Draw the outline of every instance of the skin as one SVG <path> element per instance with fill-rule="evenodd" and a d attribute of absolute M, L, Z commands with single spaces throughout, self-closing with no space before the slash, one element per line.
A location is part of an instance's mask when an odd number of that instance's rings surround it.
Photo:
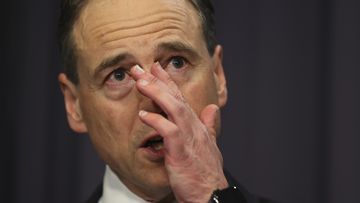
<path fill-rule="evenodd" d="M 58 77 L 64 97 L 69 125 L 75 132 L 88 133 L 97 152 L 131 191 L 146 200 L 153 201 L 166 201 L 174 197 L 180 202 L 207 202 L 215 189 L 222 189 L 228 186 L 222 170 L 222 156 L 216 144 L 216 136 L 220 126 L 219 109 L 226 104 L 227 97 L 226 84 L 222 64 L 222 48 L 217 46 L 213 55 L 209 55 L 202 33 L 200 19 L 197 12 L 191 3 L 185 0 L 109 0 L 97 1 L 91 0 L 85 7 L 74 26 L 73 33 L 77 49 L 79 81 L 79 85 L 74 85 L 62 72 Z M 155 157 L 150 155 L 140 147 L 144 140 L 155 134 L 160 134 L 164 140 L 163 156 Z M 114 76 L 114 70 L 120 70 L 126 76 L 118 81 Z M 175 66 L 180 61 L 181 66 Z"/>

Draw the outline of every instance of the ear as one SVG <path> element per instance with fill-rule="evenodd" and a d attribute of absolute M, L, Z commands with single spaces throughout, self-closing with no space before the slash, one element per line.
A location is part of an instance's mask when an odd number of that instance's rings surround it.
<path fill-rule="evenodd" d="M 228 95 L 227 92 L 226 80 L 222 63 L 223 55 L 223 51 L 221 46 L 219 45 L 218 44 L 215 48 L 214 53 L 212 57 L 212 59 L 214 63 L 214 74 L 217 90 L 218 99 L 218 103 L 219 107 L 222 107 L 226 105 Z"/>
<path fill-rule="evenodd" d="M 59 81 L 62 93 L 63 93 L 65 105 L 67 116 L 68 122 L 71 129 L 78 133 L 86 133 L 87 129 L 82 116 L 81 109 L 79 104 L 78 89 L 67 77 L 64 73 L 60 73 L 58 77 L 58 81 Z"/>

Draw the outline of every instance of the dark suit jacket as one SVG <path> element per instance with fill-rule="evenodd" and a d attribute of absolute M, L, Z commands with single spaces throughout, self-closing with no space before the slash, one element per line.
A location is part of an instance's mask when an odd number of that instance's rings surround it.
<path fill-rule="evenodd" d="M 224 171 L 229 184 L 229 185 L 234 186 L 235 186 L 239 189 L 241 193 L 240 195 L 241 195 L 240 199 L 243 199 L 238 203 L 274 203 L 276 202 L 272 201 L 262 198 L 256 196 L 251 194 L 234 179 L 231 175 L 231 174 L 226 171 Z M 97 203 L 100 198 L 102 195 L 102 184 L 100 184 L 95 190 L 90 197 L 85 203 Z"/>

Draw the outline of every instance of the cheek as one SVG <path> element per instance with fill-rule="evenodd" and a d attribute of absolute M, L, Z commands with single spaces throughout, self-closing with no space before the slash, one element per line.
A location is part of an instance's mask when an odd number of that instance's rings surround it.
<path fill-rule="evenodd" d="M 115 83 L 109 83 L 109 82 L 104 85 L 104 95 L 109 99 L 114 101 L 118 100 L 122 100 L 124 98 L 128 97 L 129 94 L 134 90 L 135 84 L 136 83 L 133 79 L 127 78 L 126 81 L 122 82 L 121 84 Z"/>
<path fill-rule="evenodd" d="M 99 136 L 104 137 L 101 134 L 105 133 L 106 134 L 114 139 L 117 134 L 121 134 L 126 133 L 127 129 L 123 127 L 128 126 L 128 122 L 130 122 L 131 107 L 127 108 L 128 109 L 121 108 L 122 104 L 116 104 L 116 102 L 110 102 L 105 102 L 96 103 L 92 105 L 88 105 L 84 114 L 86 121 L 87 126 L 90 134 L 96 134 Z M 126 117 L 127 119 L 122 119 Z"/>
<path fill-rule="evenodd" d="M 126 99 L 119 101 L 113 101 L 97 95 L 90 97 L 82 104 L 83 108 L 83 114 L 87 128 L 88 128 L 91 139 L 97 150 L 105 160 L 109 160 L 109 156 L 119 156 L 131 150 L 130 142 L 131 144 L 131 133 L 134 123 L 137 118 L 136 102 L 135 102 L 130 99 Z"/>
<path fill-rule="evenodd" d="M 133 123 L 137 116 L 138 101 L 134 93 L 128 93 L 128 95 L 119 99 L 108 98 L 103 92 L 99 91 L 100 92 L 95 92 L 90 95 L 86 95 L 83 100 L 83 104 L 81 104 L 84 116 L 85 121 L 89 128 L 97 133 L 101 133 L 104 129 L 106 131 L 111 130 L 110 136 L 115 138 L 117 134 L 129 134 L 129 132 L 133 126 L 132 122 Z"/>
<path fill-rule="evenodd" d="M 191 78 L 188 82 L 181 85 L 180 84 L 180 89 L 182 92 L 186 100 L 199 116 L 200 113 L 204 107 L 210 104 L 217 104 L 218 100 L 217 99 L 217 94 L 215 83 L 213 77 L 213 75 L 209 72 L 211 71 L 208 71 L 196 77 L 195 76 Z"/>

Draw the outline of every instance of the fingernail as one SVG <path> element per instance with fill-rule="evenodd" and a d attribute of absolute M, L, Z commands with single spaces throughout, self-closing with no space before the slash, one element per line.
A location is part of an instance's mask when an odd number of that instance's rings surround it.
<path fill-rule="evenodd" d="M 139 83 L 140 85 L 145 86 L 149 84 L 149 82 L 147 80 L 141 79 L 140 78 Z"/>
<path fill-rule="evenodd" d="M 146 111 L 142 110 L 140 111 L 139 112 L 139 116 L 142 117 L 146 116 L 148 113 Z"/>
<path fill-rule="evenodd" d="M 136 65 L 133 70 L 134 70 L 135 73 L 139 74 L 143 74 L 145 71 L 138 65 Z"/>

